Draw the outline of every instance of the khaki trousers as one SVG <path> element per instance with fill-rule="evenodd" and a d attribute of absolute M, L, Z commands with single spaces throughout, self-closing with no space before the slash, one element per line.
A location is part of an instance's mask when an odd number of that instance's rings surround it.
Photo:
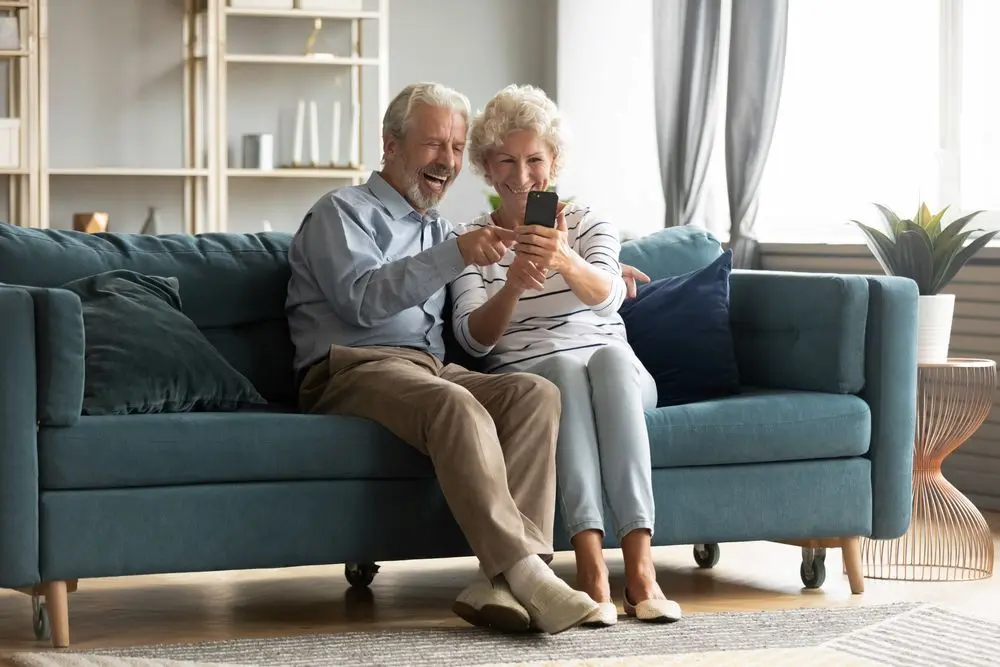
<path fill-rule="evenodd" d="M 554 384 L 536 375 L 521 373 L 491 375 L 476 373 L 453 364 L 445 366 L 430 353 L 406 348 L 332 346 L 327 360 L 316 364 L 305 376 L 300 391 L 300 407 L 304 412 L 356 416 L 379 422 L 401 439 L 430 457 L 445 498 L 459 526 L 487 576 L 494 577 L 530 554 L 545 556 L 551 555 L 555 505 L 555 452 L 561 408 L 560 395 Z"/>

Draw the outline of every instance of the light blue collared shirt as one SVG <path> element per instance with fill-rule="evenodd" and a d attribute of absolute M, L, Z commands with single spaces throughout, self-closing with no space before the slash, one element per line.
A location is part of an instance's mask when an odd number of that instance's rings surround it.
<path fill-rule="evenodd" d="M 377 172 L 373 172 L 366 184 L 344 188 L 324 195 L 307 213 L 291 244 L 288 255 L 291 272 L 285 308 L 295 352 L 294 366 L 297 372 L 327 356 L 331 345 L 354 346 L 386 345 L 416 347 L 443 359 L 444 352 L 442 315 L 447 285 L 467 266 L 459 250 L 455 229 L 433 209 L 422 215 Z"/>

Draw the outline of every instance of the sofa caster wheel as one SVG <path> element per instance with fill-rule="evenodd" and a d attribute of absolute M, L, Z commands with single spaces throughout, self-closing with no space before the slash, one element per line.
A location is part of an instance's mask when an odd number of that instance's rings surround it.
<path fill-rule="evenodd" d="M 800 575 L 803 585 L 809 589 L 817 589 L 821 587 L 825 580 L 825 558 L 826 552 L 825 548 L 814 548 L 804 547 L 802 550 L 802 562 L 800 568 Z"/>
<path fill-rule="evenodd" d="M 347 563 L 345 566 L 345 575 L 348 582 L 353 588 L 363 588 L 367 587 L 371 584 L 380 568 L 376 563 Z"/>
<path fill-rule="evenodd" d="M 49 640 L 51 637 L 51 631 L 47 607 L 44 601 L 37 595 L 32 595 L 32 610 L 34 635 L 37 640 Z"/>
<path fill-rule="evenodd" d="M 720 548 L 717 543 L 712 543 L 708 544 L 695 544 L 693 548 L 693 553 L 695 562 L 700 568 L 709 569 L 714 567 L 719 562 L 721 554 Z"/>

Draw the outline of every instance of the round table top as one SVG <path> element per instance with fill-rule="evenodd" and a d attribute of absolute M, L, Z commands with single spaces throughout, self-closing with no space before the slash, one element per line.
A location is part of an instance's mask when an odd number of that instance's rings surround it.
<path fill-rule="evenodd" d="M 986 368 L 997 365 L 993 359 L 977 358 L 959 358 L 948 358 L 946 362 L 932 363 L 921 362 L 917 365 L 921 368 Z"/>

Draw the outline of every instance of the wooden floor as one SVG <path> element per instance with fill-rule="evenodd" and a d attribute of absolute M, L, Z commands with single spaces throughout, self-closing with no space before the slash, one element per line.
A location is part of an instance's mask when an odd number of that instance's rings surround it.
<path fill-rule="evenodd" d="M 450 612 L 451 601 L 477 570 L 473 559 L 385 563 L 369 591 L 350 589 L 345 582 L 342 565 L 265 571 L 153 576 L 81 581 L 78 592 L 70 595 L 71 633 L 73 648 L 120 646 L 417 626 L 460 626 L 464 623 Z M 831 550 L 827 557 L 827 581 L 821 590 L 803 590 L 799 577 L 800 549 L 773 543 L 723 544 L 721 561 L 714 570 L 700 570 L 694 565 L 690 546 L 659 548 L 656 554 L 662 588 L 680 602 L 686 613 L 874 604 L 898 601 L 933 602 L 1000 623 L 1000 576 L 972 582 L 915 583 L 866 580 L 866 593 L 851 596 L 839 551 Z M 33 638 L 29 596 L 5 591 L 0 593 L 0 654 L 48 647 Z M 553 564 L 558 573 L 572 583 L 573 567 L 571 554 L 559 554 Z M 619 551 L 607 552 L 616 590 L 621 591 L 622 571 Z M 996 544 L 1000 544 L 1000 513 L 988 515 Z"/>

